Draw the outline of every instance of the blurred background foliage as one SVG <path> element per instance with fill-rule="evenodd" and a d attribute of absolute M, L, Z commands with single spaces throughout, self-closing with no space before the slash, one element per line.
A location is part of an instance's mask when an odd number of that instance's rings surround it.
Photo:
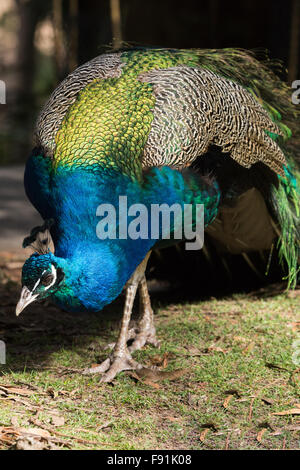
<path fill-rule="evenodd" d="M 270 57 L 280 59 L 289 72 L 284 78 L 290 82 L 299 77 L 299 46 L 300 0 L 273 1 L 269 0 L 188 0 L 182 1 L 164 0 L 0 0 L 0 79 L 5 82 L 7 91 L 6 104 L 0 104 L 0 164 L 12 164 L 24 162 L 30 150 L 34 121 L 40 108 L 59 81 L 79 65 L 111 47 L 118 48 L 123 40 L 130 43 L 164 47 L 201 48 L 212 48 L 235 47 L 269 50 Z"/>

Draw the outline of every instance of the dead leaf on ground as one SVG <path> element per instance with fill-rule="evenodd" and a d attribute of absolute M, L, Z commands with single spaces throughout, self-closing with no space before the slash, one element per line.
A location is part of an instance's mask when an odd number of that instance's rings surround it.
<path fill-rule="evenodd" d="M 167 371 L 155 370 L 146 368 L 142 368 L 135 371 L 139 378 L 143 380 L 147 380 L 152 382 L 156 382 L 168 379 L 169 380 L 174 380 L 183 376 L 190 370 L 186 369 L 179 369 L 171 371 Z"/>
<path fill-rule="evenodd" d="M 138 375 L 135 371 L 132 371 L 127 374 L 132 377 L 138 381 L 147 385 L 149 385 L 154 388 L 156 389 L 160 389 L 160 388 L 159 384 L 153 382 L 147 378 L 144 379 Z"/>
<path fill-rule="evenodd" d="M 226 409 L 228 408 L 229 404 L 229 403 L 234 396 L 235 395 L 230 394 L 232 395 L 228 395 L 225 399 L 223 403 L 223 407 Z"/>
<path fill-rule="evenodd" d="M 261 442 L 264 434 L 267 430 L 268 429 L 264 427 L 264 428 L 261 429 L 258 433 L 256 437 L 257 441 L 260 442 Z"/>
<path fill-rule="evenodd" d="M 151 364 L 155 366 L 160 367 L 164 369 L 167 367 L 169 358 L 170 358 L 170 353 L 166 352 L 161 356 L 162 355 L 155 355 L 150 358 Z"/>
<path fill-rule="evenodd" d="M 50 432 L 44 429 L 34 427 L 30 428 L 19 427 L 21 428 L 16 428 L 16 431 L 22 434 L 28 434 L 45 438 L 51 437 L 51 436 Z"/>
<path fill-rule="evenodd" d="M 216 433 L 218 429 L 217 428 L 214 423 L 212 423 L 208 422 L 201 425 L 201 428 L 203 428 L 203 430 L 200 434 L 200 438 L 199 438 L 201 442 L 204 442 L 206 438 L 206 436 L 209 431 L 214 431 L 212 432 Z"/>
<path fill-rule="evenodd" d="M 207 434 L 210 430 L 210 428 L 205 428 L 200 434 L 200 441 L 203 442 L 204 442 Z"/>
<path fill-rule="evenodd" d="M 228 395 L 225 399 L 223 403 L 223 406 L 226 410 L 228 407 L 230 402 L 234 396 L 238 398 L 242 397 L 241 396 L 240 392 L 238 390 L 233 389 L 225 391 L 225 394 Z"/>

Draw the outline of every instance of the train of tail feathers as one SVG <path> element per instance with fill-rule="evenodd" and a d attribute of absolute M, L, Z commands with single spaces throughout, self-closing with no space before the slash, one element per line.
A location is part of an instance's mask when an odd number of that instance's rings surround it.
<path fill-rule="evenodd" d="M 234 49 L 212 50 L 183 50 L 144 48 L 140 47 L 105 53 L 77 68 L 54 91 L 38 117 L 35 132 L 35 146 L 27 162 L 24 179 L 27 196 L 46 222 L 42 227 L 36 227 L 24 241 L 24 246 L 32 245 L 34 252 L 25 262 L 22 272 L 22 292 L 16 311 L 17 315 L 31 302 L 49 297 L 57 306 L 69 311 L 98 311 L 111 302 L 125 289 L 125 302 L 120 332 L 112 352 L 100 366 L 85 369 L 85 373 L 102 373 L 102 381 L 111 381 L 119 371 L 143 367 L 132 358 L 132 353 L 146 344 L 158 345 L 145 275 L 147 261 L 152 250 L 163 246 L 161 230 L 156 238 L 109 238 L 100 240 L 96 233 L 97 222 L 96 209 L 102 203 L 118 206 L 119 196 L 126 196 L 128 206 L 139 203 L 148 208 L 153 204 L 204 205 L 205 231 L 221 251 L 232 253 L 247 253 L 252 251 L 269 250 L 276 244 L 277 255 L 285 270 L 288 288 L 295 287 L 299 270 L 300 184 L 299 162 L 300 108 L 291 102 L 291 89 L 269 67 L 268 61 L 260 62 L 250 52 Z M 138 326 L 131 330 L 129 324 L 136 291 L 140 294 L 141 316 Z M 126 343 L 130 337 L 133 341 L 129 347 Z M 49 250 L 52 241 L 56 251 Z M 172 229 L 176 230 L 175 218 Z"/>

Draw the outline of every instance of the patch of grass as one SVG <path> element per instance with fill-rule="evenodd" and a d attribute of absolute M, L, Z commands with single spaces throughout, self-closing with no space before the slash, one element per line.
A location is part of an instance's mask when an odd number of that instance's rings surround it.
<path fill-rule="evenodd" d="M 299 449 L 300 416 L 296 414 L 282 416 L 273 414 L 299 406 L 300 376 L 292 359 L 292 343 L 299 335 L 299 290 L 291 294 L 283 293 L 275 295 L 236 295 L 221 299 L 212 299 L 196 303 L 155 307 L 158 335 L 162 341 L 160 350 L 148 346 L 133 356 L 149 367 L 158 356 L 167 358 L 166 370 L 188 369 L 179 379 L 159 381 L 157 389 L 152 383 L 137 381 L 127 373 L 120 374 L 112 384 L 100 384 L 97 376 L 90 377 L 81 375 L 79 370 L 88 365 L 100 362 L 107 354 L 103 347 L 117 336 L 121 301 L 116 302 L 101 315 L 68 315 L 51 306 L 34 306 L 18 320 L 12 319 L 13 304 L 3 308 L 0 317 L 1 338 L 6 341 L 8 354 L 7 365 L 2 367 L 0 386 L 10 385 L 21 389 L 20 393 L 0 393 L 0 426 L 11 426 L 12 422 L 26 428 L 39 427 L 47 429 L 52 436 L 60 437 L 70 448 L 79 449 L 93 448 L 102 449 Z M 62 426 L 53 424 L 53 412 L 64 418 Z M 27 395 L 21 395 L 24 388 L 29 391 Z"/>

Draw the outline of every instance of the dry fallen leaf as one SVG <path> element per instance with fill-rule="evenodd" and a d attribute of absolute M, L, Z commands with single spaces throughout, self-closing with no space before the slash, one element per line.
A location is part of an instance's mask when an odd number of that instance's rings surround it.
<path fill-rule="evenodd" d="M 167 352 L 165 352 L 162 356 L 160 355 L 155 355 L 150 358 L 151 364 L 158 367 L 166 368 L 168 364 L 168 360 L 170 356 L 171 355 Z"/>
<path fill-rule="evenodd" d="M 229 403 L 233 397 L 235 395 L 229 394 L 225 399 L 223 403 L 223 407 L 226 409 L 228 408 Z"/>
<path fill-rule="evenodd" d="M 159 384 L 151 381 L 152 380 L 147 379 L 146 378 L 143 382 L 148 385 L 149 385 L 154 388 L 156 389 L 160 389 L 160 388 Z"/>
<path fill-rule="evenodd" d="M 210 422 L 208 422 L 201 425 L 201 428 L 203 428 L 203 430 L 200 434 L 200 438 L 199 438 L 201 442 L 205 442 L 204 441 L 209 430 L 212 430 L 215 434 L 218 430 L 214 423 Z"/>
<path fill-rule="evenodd" d="M 200 441 L 203 442 L 204 442 L 205 439 L 208 432 L 209 432 L 210 428 L 206 428 L 201 432 L 200 437 Z"/>
<path fill-rule="evenodd" d="M 258 442 L 261 442 L 262 440 L 262 438 L 267 429 L 268 428 L 262 428 L 258 433 L 256 438 Z"/>
<path fill-rule="evenodd" d="M 27 428 L 19 427 L 21 428 L 16 428 L 16 432 L 17 431 L 22 434 L 27 434 L 35 436 L 37 436 L 45 438 L 51 437 L 51 436 L 50 432 L 44 429 L 38 428 Z"/>
<path fill-rule="evenodd" d="M 144 379 L 137 374 L 136 372 L 132 371 L 133 372 L 129 372 L 129 375 L 138 381 L 147 385 L 149 385 L 154 388 L 156 389 L 160 389 L 160 388 L 159 384 L 152 382 L 150 379 L 146 378 Z"/>

